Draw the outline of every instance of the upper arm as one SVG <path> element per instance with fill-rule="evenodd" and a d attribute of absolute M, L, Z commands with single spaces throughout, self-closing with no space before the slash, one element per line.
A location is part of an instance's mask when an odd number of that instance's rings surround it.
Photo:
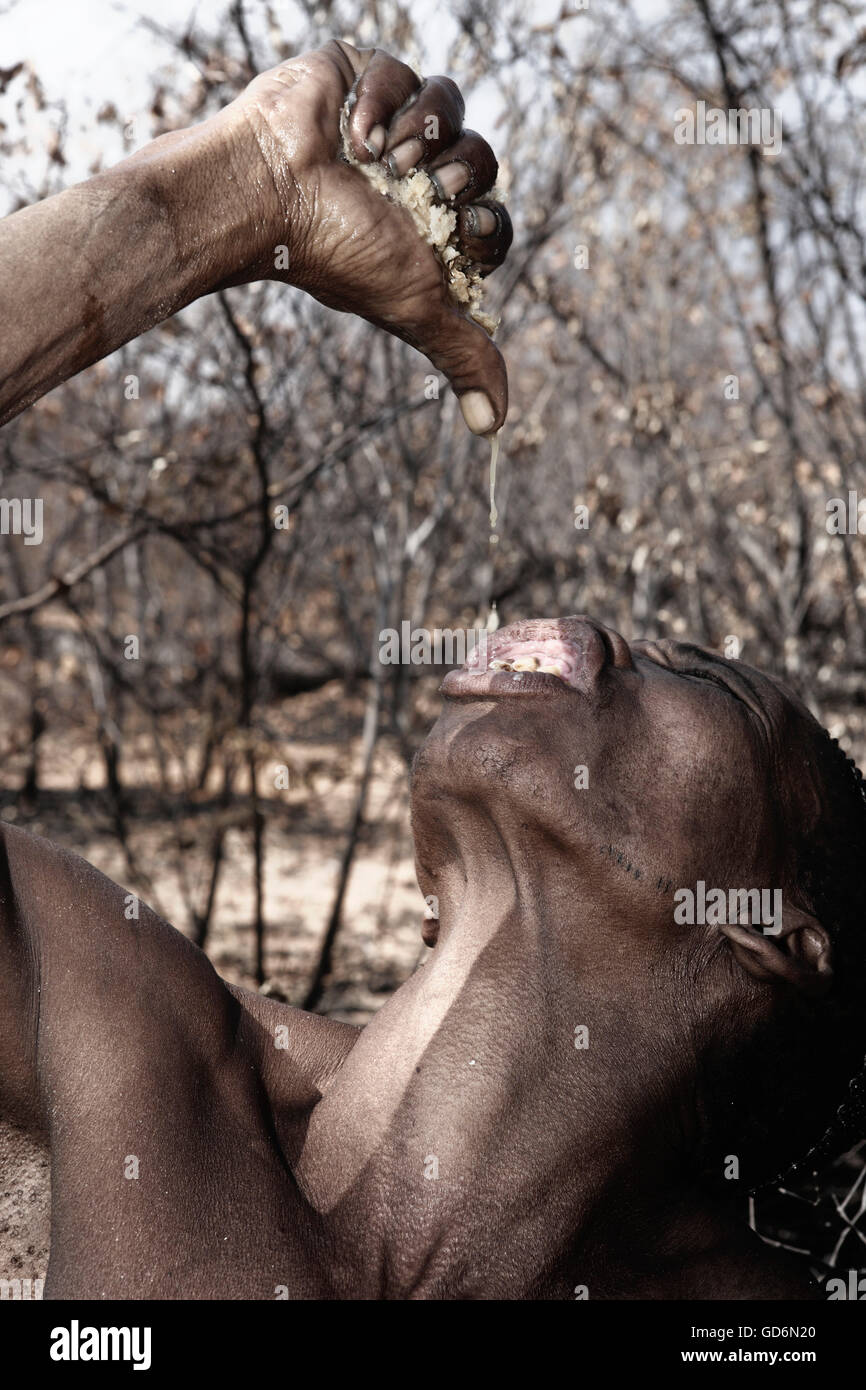
<path fill-rule="evenodd" d="M 38 1031 L 38 987 L 39 971 L 33 942 L 18 913 L 11 884 L 11 871 L 2 842 L 4 832 L 0 830 L 0 1115 L 30 1129 L 42 1128 L 41 1115 L 35 1071 L 36 1042 Z"/>
<path fill-rule="evenodd" d="M 146 906 L 81 859 L 40 838 L 5 825 L 0 828 L 0 1102 L 9 1116 L 32 1127 L 50 1130 L 53 1116 L 74 1107 L 98 1110 L 114 1088 L 121 1091 L 145 1072 L 159 1074 L 166 1086 L 184 1084 L 175 1063 L 180 1055 L 199 1055 L 212 1066 L 232 1044 L 240 1008 L 201 951 Z"/>

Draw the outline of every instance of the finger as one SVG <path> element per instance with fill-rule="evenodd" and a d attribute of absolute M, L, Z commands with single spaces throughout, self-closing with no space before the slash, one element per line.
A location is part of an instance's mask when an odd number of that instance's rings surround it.
<path fill-rule="evenodd" d="M 436 186 L 440 200 L 456 207 L 475 201 L 490 191 L 496 181 L 498 164 L 490 145 L 474 131 L 464 130 L 455 142 L 432 161 L 428 171 Z"/>
<path fill-rule="evenodd" d="M 376 50 L 359 50 L 345 40 L 332 39 L 325 44 L 321 51 L 336 65 L 349 88 L 354 84 L 355 79 L 362 74 Z"/>
<path fill-rule="evenodd" d="M 483 328 L 469 319 L 443 294 L 442 299 L 431 304 L 428 299 L 422 315 L 408 326 L 404 322 L 394 330 L 426 355 L 434 365 L 446 375 L 459 400 L 466 424 L 474 433 L 489 434 L 502 427 L 507 413 L 508 397 L 507 373 L 501 353 Z"/>
<path fill-rule="evenodd" d="M 421 88 L 392 119 L 389 129 L 386 147 L 388 165 L 393 175 L 400 177 L 410 168 L 424 166 L 457 140 L 461 132 L 465 107 L 462 95 L 456 84 L 448 77 L 433 77 L 426 80 Z"/>
<path fill-rule="evenodd" d="M 394 116 L 421 87 L 421 80 L 410 67 L 381 50 L 375 49 L 357 79 L 348 97 L 349 115 L 347 134 L 352 154 L 359 162 L 367 163 L 380 158 L 384 150 L 387 138 L 387 130 Z"/>
<path fill-rule="evenodd" d="M 510 217 L 504 205 L 492 199 L 485 199 L 459 210 L 457 228 L 461 251 L 477 266 L 482 276 L 487 276 L 504 262 L 513 240 L 513 229 Z"/>

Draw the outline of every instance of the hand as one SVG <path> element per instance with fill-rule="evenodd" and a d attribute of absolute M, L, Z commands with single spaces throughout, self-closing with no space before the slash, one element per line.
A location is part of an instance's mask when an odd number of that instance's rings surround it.
<path fill-rule="evenodd" d="M 451 381 L 471 430 L 485 434 L 502 426 L 507 408 L 507 381 L 503 357 L 483 329 L 462 314 L 448 293 L 441 262 L 418 234 L 407 212 L 377 192 L 360 172 L 342 159 L 341 110 L 350 97 L 348 137 L 354 157 L 366 164 L 384 155 L 398 175 L 415 166 L 436 177 L 441 200 L 457 210 L 461 248 L 486 275 L 503 261 L 513 237 L 509 217 L 503 206 L 484 197 L 496 181 L 497 163 L 490 147 L 475 133 L 462 128 L 464 105 L 459 89 L 448 77 L 433 77 L 422 83 L 409 67 L 379 50 L 360 52 L 343 42 L 333 41 L 320 50 L 301 56 L 258 77 L 224 113 L 236 145 L 234 165 L 247 181 L 260 243 L 242 279 L 286 279 L 331 307 L 356 313 L 419 348 Z M 288 247 L 288 270 L 275 269 L 276 247 Z"/>

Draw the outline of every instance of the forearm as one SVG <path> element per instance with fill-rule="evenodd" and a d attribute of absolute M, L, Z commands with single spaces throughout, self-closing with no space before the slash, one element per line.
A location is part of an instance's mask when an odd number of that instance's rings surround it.
<path fill-rule="evenodd" d="M 245 278 L 243 260 L 256 212 L 248 203 L 232 133 L 231 108 L 203 124 L 159 138 L 108 172 L 0 221 L 0 424 L 8 420 L 53 387 L 221 284 Z"/>
<path fill-rule="evenodd" d="M 199 297 L 221 287 L 261 279 L 283 280 L 304 290 L 332 308 L 355 313 L 412 344 L 449 377 L 471 430 L 486 434 L 501 426 L 508 406 L 505 364 L 488 334 L 460 309 L 441 261 L 405 211 L 358 171 L 388 149 L 394 172 L 405 174 L 420 150 L 443 199 L 455 214 L 454 245 L 467 265 L 486 275 L 501 262 L 511 242 L 511 225 L 500 202 L 489 197 L 498 169 L 493 152 L 479 136 L 462 128 L 463 99 L 448 78 L 421 80 L 404 64 L 377 49 L 361 53 L 340 40 L 259 75 L 229 106 L 199 125 L 161 138 L 105 174 L 0 221 L 0 425 L 47 391 Z"/>

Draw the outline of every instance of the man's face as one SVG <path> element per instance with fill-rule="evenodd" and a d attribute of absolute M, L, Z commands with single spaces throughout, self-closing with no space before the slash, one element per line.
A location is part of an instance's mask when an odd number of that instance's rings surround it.
<path fill-rule="evenodd" d="M 443 683 L 444 709 L 417 758 L 413 776 L 413 820 L 421 890 L 433 892 L 451 860 L 471 861 L 474 846 L 495 843 L 517 863 L 544 867 L 551 882 L 578 876 L 585 891 L 655 930 L 660 918 L 672 920 L 672 892 L 703 879 L 709 888 L 781 887 L 786 859 L 784 825 L 790 817 L 817 816 L 821 801 L 809 769 L 816 728 L 804 708 L 776 682 L 747 666 L 691 645 L 672 641 L 627 643 L 618 633 L 582 616 L 511 625 L 489 638 L 486 672 L 466 667 L 450 672 Z"/>

